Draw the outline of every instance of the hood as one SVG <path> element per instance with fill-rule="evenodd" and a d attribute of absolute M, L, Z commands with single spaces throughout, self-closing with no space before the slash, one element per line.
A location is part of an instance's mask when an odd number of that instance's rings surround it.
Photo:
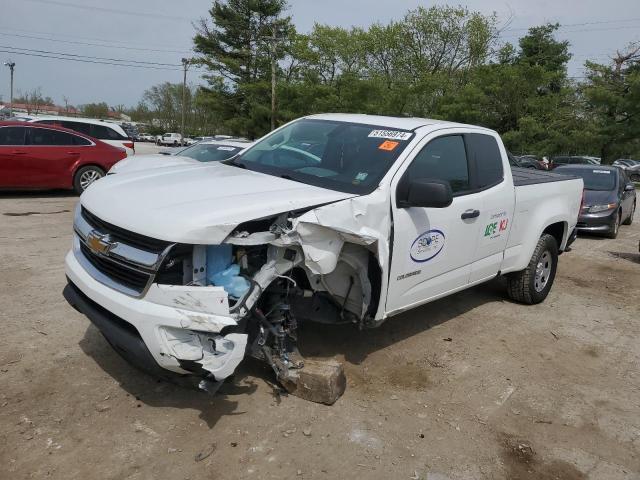
<path fill-rule="evenodd" d="M 221 242 L 239 223 L 346 199 L 356 195 L 321 188 L 216 162 L 204 164 L 197 163 L 108 176 L 91 185 L 81 196 L 81 204 L 92 213 L 105 221 L 125 229 L 154 238 L 174 242 L 197 244 L 216 244 Z"/>
<path fill-rule="evenodd" d="M 154 168 L 199 163 L 198 161 L 188 157 L 162 155 L 160 154 L 153 154 L 151 155 L 137 155 L 131 156 L 115 164 L 109 172 L 111 174 L 129 173 L 134 171 L 147 170 Z"/>
<path fill-rule="evenodd" d="M 617 195 L 617 191 L 606 191 L 588 190 L 584 190 L 584 205 L 586 206 L 601 205 L 611 203 L 617 203 L 619 200 Z"/>

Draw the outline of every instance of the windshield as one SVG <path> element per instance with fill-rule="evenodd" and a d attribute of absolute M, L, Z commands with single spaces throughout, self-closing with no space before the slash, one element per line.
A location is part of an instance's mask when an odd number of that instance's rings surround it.
<path fill-rule="evenodd" d="M 184 156 L 203 162 L 219 161 L 228 159 L 232 157 L 242 150 L 242 148 L 230 145 L 216 144 L 205 144 L 199 143 L 182 150 L 176 154 L 180 156 Z"/>
<path fill-rule="evenodd" d="M 557 169 L 557 173 L 559 173 L 578 176 L 583 178 L 584 184 L 584 188 L 587 190 L 602 191 L 611 191 L 615 189 L 616 185 L 616 176 L 617 172 L 613 170 L 598 168 L 593 169 L 587 168 L 567 168 L 564 167 Z"/>
<path fill-rule="evenodd" d="M 302 119 L 290 124 L 277 132 L 265 138 L 231 162 L 236 165 L 268 174 L 279 176 L 304 183 L 343 192 L 363 194 L 369 193 L 375 189 L 379 182 L 414 136 L 413 132 L 377 126 L 326 120 Z"/>

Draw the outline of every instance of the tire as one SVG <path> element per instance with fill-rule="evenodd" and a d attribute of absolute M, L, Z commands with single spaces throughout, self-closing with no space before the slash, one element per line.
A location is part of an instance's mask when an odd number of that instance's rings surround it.
<path fill-rule="evenodd" d="M 630 213 L 628 217 L 623 223 L 625 225 L 631 225 L 633 222 L 633 220 L 635 212 L 636 205 L 634 201 L 634 203 Z"/>
<path fill-rule="evenodd" d="M 557 268 L 558 258 L 558 246 L 554 237 L 548 234 L 543 234 L 538 241 L 530 261 L 525 269 L 507 275 L 507 289 L 508 295 L 512 300 L 529 305 L 542 302 L 547 296 L 553 284 Z"/>
<path fill-rule="evenodd" d="M 613 224 L 610 230 L 606 233 L 606 237 L 611 239 L 615 239 L 618 235 L 619 227 L 621 223 L 621 219 L 622 213 L 623 212 L 619 211 Z"/>
<path fill-rule="evenodd" d="M 83 193 L 90 184 L 103 177 L 104 177 L 105 173 L 102 169 L 96 166 L 86 166 L 79 169 L 74 176 L 73 185 L 74 189 L 79 195 Z"/>

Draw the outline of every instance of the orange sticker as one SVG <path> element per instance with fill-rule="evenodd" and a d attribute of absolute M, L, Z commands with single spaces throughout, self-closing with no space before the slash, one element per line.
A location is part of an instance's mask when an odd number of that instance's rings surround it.
<path fill-rule="evenodd" d="M 399 144 L 399 142 L 386 140 L 383 143 L 379 145 L 378 149 L 386 151 L 391 151 L 395 149 Z"/>

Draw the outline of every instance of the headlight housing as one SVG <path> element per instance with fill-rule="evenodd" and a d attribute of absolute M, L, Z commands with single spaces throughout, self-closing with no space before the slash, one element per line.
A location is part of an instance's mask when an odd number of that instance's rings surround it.
<path fill-rule="evenodd" d="M 596 213 L 603 212 L 609 210 L 615 209 L 618 205 L 615 203 L 611 203 L 609 204 L 597 205 L 593 205 L 589 207 L 588 208 L 588 212 L 591 213 Z"/>

